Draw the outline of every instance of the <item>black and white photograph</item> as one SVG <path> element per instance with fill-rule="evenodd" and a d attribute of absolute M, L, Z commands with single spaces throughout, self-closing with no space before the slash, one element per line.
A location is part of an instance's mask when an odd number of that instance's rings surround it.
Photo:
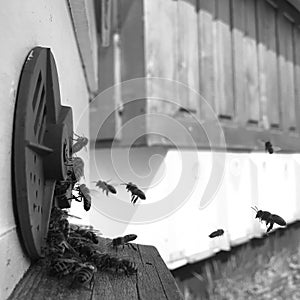
<path fill-rule="evenodd" d="M 0 300 L 285 300 L 300 300 L 300 0 L 0 0 L 0 161 L 2 197 L 0 215 Z"/>

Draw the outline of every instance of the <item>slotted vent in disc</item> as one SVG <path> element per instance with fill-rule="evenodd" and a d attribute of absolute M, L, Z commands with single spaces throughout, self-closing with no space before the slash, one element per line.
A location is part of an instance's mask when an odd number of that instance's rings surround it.
<path fill-rule="evenodd" d="M 70 149 L 72 144 L 73 126 L 72 111 L 70 107 L 61 106 L 57 71 L 52 53 L 48 48 L 37 47 L 30 52 L 23 67 L 18 89 L 14 122 L 13 153 L 13 171 L 14 199 L 19 227 L 25 247 L 31 258 L 37 258 L 42 256 L 42 250 L 47 232 L 54 189 L 56 180 L 66 180 L 66 167 L 65 163 L 71 155 Z"/>

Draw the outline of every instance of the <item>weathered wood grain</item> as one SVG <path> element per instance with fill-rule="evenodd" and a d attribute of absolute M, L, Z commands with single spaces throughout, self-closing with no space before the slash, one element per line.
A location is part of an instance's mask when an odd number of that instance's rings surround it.
<path fill-rule="evenodd" d="M 245 26 L 245 5 L 244 0 L 232 0 L 232 31 L 233 53 L 233 58 L 234 90 L 234 95 L 236 107 L 236 120 L 240 125 L 245 126 L 247 121 L 247 105 L 245 97 L 246 81 L 244 67 L 244 48 Z"/>
<path fill-rule="evenodd" d="M 178 2 L 170 0 L 153 0 L 144 2 L 145 49 L 146 73 L 147 77 L 158 77 L 165 78 L 171 81 L 178 81 Z M 178 110 L 178 106 L 182 103 L 178 99 L 178 93 L 177 89 L 171 89 L 166 86 L 164 81 L 157 84 L 152 84 L 152 82 L 148 82 L 147 89 L 148 98 L 152 99 L 148 102 L 148 112 L 161 112 L 168 115 L 172 115 Z M 158 94 L 164 101 L 154 99 Z"/>
<path fill-rule="evenodd" d="M 183 107 L 197 111 L 200 104 L 197 97 L 188 89 L 192 88 L 199 93 L 199 79 L 198 48 L 198 37 L 197 14 L 196 5 L 197 7 L 197 0 L 179 0 L 178 3 L 178 70 L 178 80 L 188 86 L 188 87 L 179 88 L 178 95 L 179 95 L 180 103 Z"/>
<path fill-rule="evenodd" d="M 218 116 L 226 118 L 232 118 L 234 114 L 233 81 L 232 47 L 231 38 L 231 29 L 230 0 L 216 0 L 216 17 L 215 22 L 216 36 L 215 34 L 216 39 L 215 43 L 216 49 L 215 54 L 216 58 L 215 73 L 215 82 L 216 98 L 218 102 Z"/>
<path fill-rule="evenodd" d="M 215 0 L 198 0 L 198 21 L 199 61 L 200 93 L 203 98 L 211 108 L 215 110 L 217 108 L 216 104 L 215 83 L 215 57 L 214 53 L 215 49 L 215 26 L 214 22 L 215 14 Z M 206 119 L 212 119 L 213 117 L 208 108 L 201 100 L 200 106 L 201 112 L 201 118 Z"/>
<path fill-rule="evenodd" d="M 257 42 L 256 27 L 256 20 L 255 1 L 251 0 L 245 0 L 245 26 L 244 49 L 244 67 L 245 89 L 245 101 L 247 104 L 247 109 L 248 121 L 252 122 L 254 121 L 258 122 L 260 116 L 259 97 L 258 74 Z"/>
<path fill-rule="evenodd" d="M 300 78 L 300 31 L 299 27 L 294 27 L 293 33 L 294 57 L 294 63 L 295 93 L 295 101 L 296 113 L 297 129 L 299 132 L 300 128 Z"/>
<path fill-rule="evenodd" d="M 276 33 L 276 11 L 273 6 L 264 1 L 257 1 L 258 41 L 259 74 L 260 95 L 260 99 L 262 111 L 262 117 L 267 116 L 271 126 L 279 126 L 280 121 L 279 112 L 279 98 L 278 94 L 279 92 L 278 85 L 279 81 L 278 77 L 277 58 Z"/>
<path fill-rule="evenodd" d="M 70 299 L 85 299 L 118 300 L 124 299 L 141 300 L 166 299 L 172 300 L 183 299 L 176 284 L 175 280 L 161 258 L 157 250 L 152 246 L 135 245 L 137 251 L 126 245 L 123 250 L 121 246 L 116 252 L 111 246 L 111 240 L 100 238 L 99 250 L 124 259 L 129 259 L 135 262 L 138 268 L 137 274 L 128 276 L 123 274 L 119 274 L 104 272 L 97 272 L 90 284 L 80 288 L 72 285 L 72 278 L 63 278 L 59 279 L 49 275 L 44 261 L 40 261 L 32 265 L 24 277 L 19 283 L 9 298 L 10 300 L 27 299 L 62 299 L 66 300 Z"/>
<path fill-rule="evenodd" d="M 295 98 L 294 77 L 294 73 L 293 66 L 294 62 L 293 55 L 293 29 L 291 21 L 282 14 L 278 14 L 277 16 L 278 36 L 277 36 L 279 44 L 278 45 L 278 66 L 279 68 L 280 104 L 282 115 L 282 125 L 283 129 L 287 131 L 290 130 L 294 131 L 296 126 L 295 117 Z"/>

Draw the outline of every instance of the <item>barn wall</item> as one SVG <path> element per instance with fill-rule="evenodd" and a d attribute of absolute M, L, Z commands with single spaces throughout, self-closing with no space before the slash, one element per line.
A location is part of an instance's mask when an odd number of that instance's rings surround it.
<path fill-rule="evenodd" d="M 0 239 L 1 272 L 0 279 L 0 299 L 6 299 L 14 287 L 29 266 L 30 262 L 22 248 L 16 230 L 16 222 L 12 207 L 11 158 L 13 118 L 19 77 L 26 57 L 30 50 L 35 46 L 50 47 L 56 61 L 60 87 L 62 104 L 73 107 L 74 128 L 78 126 L 81 113 L 86 108 L 88 101 L 88 93 L 68 8 L 66 2 L 61 0 L 51 1 L 38 0 L 20 1 L 6 1 L 0 12 L 0 63 L 1 67 L 0 74 L 0 95 L 1 103 L 0 118 L 1 122 L 0 131 L 0 156 L 1 182 Z M 80 126 L 75 132 L 88 136 L 88 118 L 80 121 Z M 83 151 L 81 155 L 87 162 L 88 153 Z"/>

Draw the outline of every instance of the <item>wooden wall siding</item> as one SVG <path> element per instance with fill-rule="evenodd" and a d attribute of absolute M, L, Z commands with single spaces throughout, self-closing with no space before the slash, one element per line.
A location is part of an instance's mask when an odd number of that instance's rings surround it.
<path fill-rule="evenodd" d="M 241 126 L 245 126 L 247 121 L 247 104 L 245 100 L 246 79 L 244 75 L 244 68 L 243 68 L 245 60 L 244 60 L 245 26 L 245 5 L 244 0 L 232 0 L 232 36 L 233 58 L 233 75 L 234 93 L 236 116 L 236 120 Z"/>
<path fill-rule="evenodd" d="M 260 117 L 259 92 L 258 71 L 257 39 L 256 15 L 255 12 L 255 1 L 251 0 L 245 0 L 244 4 L 245 22 L 244 52 L 244 67 L 245 89 L 245 99 L 247 110 L 247 121 L 250 123 L 258 124 Z M 241 101 L 240 99 L 236 99 L 236 101 Z"/>
<path fill-rule="evenodd" d="M 216 0 L 215 19 L 216 41 L 215 46 L 216 48 L 215 53 L 216 57 L 215 72 L 215 85 L 217 104 L 217 111 L 220 118 L 231 119 L 234 114 L 233 82 L 233 73 L 232 54 L 231 31 L 231 25 L 230 0 Z"/>
<path fill-rule="evenodd" d="M 178 67 L 178 80 L 193 89 L 199 92 L 199 71 L 198 48 L 198 28 L 197 24 L 198 16 L 196 8 L 197 8 L 197 0 L 178 0 L 178 60 L 179 58 Z M 195 112 L 199 111 L 199 99 L 192 93 L 186 87 L 178 91 L 179 98 L 183 107 Z"/>
<path fill-rule="evenodd" d="M 298 27 L 294 27 L 293 34 L 294 55 L 294 59 L 295 65 L 294 64 L 295 93 L 295 109 L 297 113 L 296 115 L 297 121 L 297 131 L 299 131 L 300 129 L 300 78 L 300 30 Z"/>
<path fill-rule="evenodd" d="M 278 34 L 278 57 L 279 75 L 280 81 L 279 85 L 280 89 L 281 109 L 282 113 L 282 126 L 283 130 L 290 130 L 294 131 L 296 127 L 295 114 L 295 95 L 294 80 L 294 76 L 293 43 L 293 23 L 282 14 L 278 14 L 277 22 Z"/>
<path fill-rule="evenodd" d="M 257 1 L 257 10 L 258 32 L 258 41 L 259 63 L 259 72 L 260 94 L 260 99 L 262 107 L 262 116 L 267 116 L 271 127 L 279 127 L 279 103 L 278 76 L 277 57 L 276 34 L 276 10 L 269 4 L 265 1 Z"/>
<path fill-rule="evenodd" d="M 120 127 L 121 123 L 121 119 L 117 109 L 116 109 L 121 103 L 121 97 L 119 89 L 115 86 L 115 92 L 113 98 L 101 97 L 101 101 L 97 100 L 98 95 L 107 89 L 110 88 L 121 81 L 120 52 L 120 44 L 118 32 L 117 5 L 116 0 L 113 0 L 111 4 L 111 11 L 110 18 L 107 19 L 108 24 L 107 25 L 109 29 L 106 33 L 105 41 L 109 42 L 106 47 L 102 45 L 102 20 L 97 17 L 98 53 L 99 62 L 98 65 L 98 70 L 99 86 L 97 96 L 90 104 L 90 116 L 91 120 L 90 125 L 91 138 L 96 137 L 99 133 L 101 140 L 110 140 L 114 138 Z M 96 17 L 101 15 L 101 1 L 95 1 L 96 13 Z M 99 132 L 98 124 L 95 120 L 105 120 Z"/>
<path fill-rule="evenodd" d="M 201 95 L 213 109 L 216 109 L 215 80 L 215 75 L 214 71 L 215 67 L 214 53 L 215 49 L 215 30 L 214 26 L 215 8 L 215 0 L 198 0 L 198 22 L 199 60 L 200 93 Z M 200 103 L 200 110 L 201 118 L 206 118 L 211 116 L 206 106 Z"/>
<path fill-rule="evenodd" d="M 142 77 L 159 77 L 181 82 L 194 89 L 210 104 L 223 125 L 228 148 L 233 149 L 242 149 L 257 148 L 257 139 L 262 138 L 279 142 L 282 148 L 297 149 L 298 137 L 300 126 L 300 99 L 299 38 L 300 12 L 294 8 L 285 0 L 124 0 L 118 2 L 121 63 L 121 81 Z M 183 107 L 194 112 L 203 119 L 212 119 L 212 114 L 205 104 L 197 99 L 186 89 L 172 89 L 170 83 L 153 81 L 145 86 L 147 99 L 136 104 L 125 106 L 122 117 L 123 124 L 135 116 L 144 112 L 153 113 L 162 113 L 172 117 L 177 117 L 179 107 Z M 149 132 L 155 127 L 145 116 L 144 128 Z M 203 140 L 202 134 L 195 130 L 196 138 L 197 143 Z M 150 135 L 144 139 L 146 145 L 152 144 Z M 180 117 L 187 120 L 186 124 L 192 125 L 185 114 Z M 163 97 L 166 102 L 156 99 L 157 94 Z M 292 135 L 282 135 L 283 131 Z M 177 137 L 179 142 L 185 137 Z"/>
<path fill-rule="evenodd" d="M 179 68 L 178 63 L 178 14 L 177 1 L 153 0 L 149 1 L 144 1 L 145 27 L 145 51 L 146 73 L 148 77 L 161 77 L 177 81 Z M 171 115 L 175 114 L 178 109 L 177 105 L 167 101 L 165 102 L 151 98 L 158 94 L 163 96 L 166 100 L 172 100 L 176 103 L 180 104 L 177 90 L 169 89 L 163 84 L 147 85 L 149 98 L 148 109 L 149 112 L 162 112 Z M 180 98 L 184 106 L 187 103 L 186 98 Z"/>

